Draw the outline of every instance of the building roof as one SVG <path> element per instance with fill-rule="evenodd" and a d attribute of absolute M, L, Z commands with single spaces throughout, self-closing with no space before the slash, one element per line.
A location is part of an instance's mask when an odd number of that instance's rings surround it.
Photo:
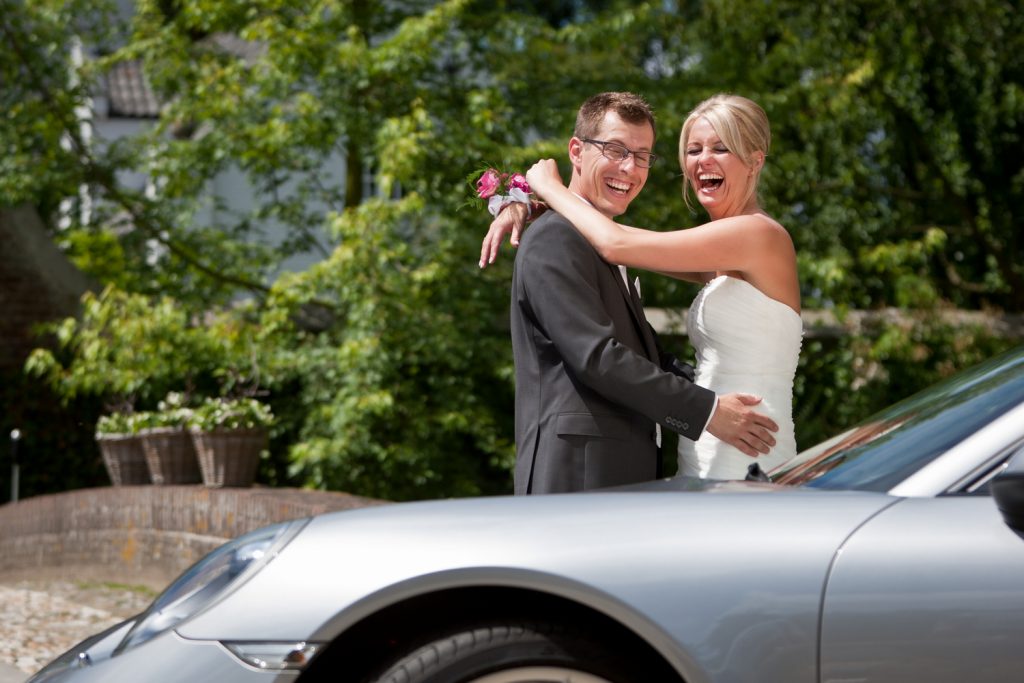
<path fill-rule="evenodd" d="M 106 94 L 108 102 L 107 115 L 112 118 L 159 118 L 161 106 L 146 77 L 140 59 L 115 63 L 106 75 Z M 265 53 L 267 47 L 263 43 L 244 40 L 232 34 L 218 33 L 205 38 L 202 42 L 207 48 L 233 56 L 251 64 Z"/>
<path fill-rule="evenodd" d="M 108 115 L 113 118 L 158 118 L 160 111 L 160 104 L 143 71 L 140 61 L 134 60 L 114 64 L 106 76 L 108 107 Z"/>

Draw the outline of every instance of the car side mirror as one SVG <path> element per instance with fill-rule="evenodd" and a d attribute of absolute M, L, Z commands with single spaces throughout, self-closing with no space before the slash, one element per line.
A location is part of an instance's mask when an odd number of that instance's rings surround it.
<path fill-rule="evenodd" d="M 1004 470 L 991 481 L 991 492 L 997 506 L 1007 525 L 1019 533 L 1024 534 L 1024 448 L 1010 458 Z"/>

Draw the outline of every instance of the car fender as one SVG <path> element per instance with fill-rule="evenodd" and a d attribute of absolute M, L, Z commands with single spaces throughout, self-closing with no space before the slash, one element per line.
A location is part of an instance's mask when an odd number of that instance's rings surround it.
<path fill-rule="evenodd" d="M 548 592 L 609 615 L 641 636 L 693 681 L 731 679 L 755 660 L 761 680 L 813 681 L 820 603 L 824 582 L 837 548 L 863 521 L 896 499 L 881 494 L 787 490 L 751 493 L 740 488 L 716 494 L 666 493 L 621 493 L 485 499 L 395 505 L 326 515 L 313 519 L 298 538 L 249 582 L 178 629 L 184 637 L 244 640 L 329 640 L 376 611 L 425 592 L 468 586 L 499 585 Z"/>

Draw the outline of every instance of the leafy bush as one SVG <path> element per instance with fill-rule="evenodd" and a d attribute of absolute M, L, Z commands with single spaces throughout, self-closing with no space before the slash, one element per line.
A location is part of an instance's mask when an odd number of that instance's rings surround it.
<path fill-rule="evenodd" d="M 102 416 L 96 421 L 96 436 L 129 434 L 136 433 L 132 419 L 135 415 L 127 413 L 116 412 L 111 414 Z"/>
<path fill-rule="evenodd" d="M 512 416 L 511 349 L 501 323 L 507 298 L 504 286 L 481 280 L 471 250 L 480 248 L 476 232 L 458 242 L 446 232 L 451 221 L 425 212 L 419 197 L 412 195 L 398 201 L 372 200 L 336 217 L 334 225 L 342 245 L 328 259 L 275 285 L 261 328 L 277 339 L 279 373 L 286 371 L 298 382 L 302 412 L 300 433 L 290 449 L 292 471 L 310 485 L 396 500 L 506 492 L 510 486 Z M 311 300 L 335 302 L 328 324 L 315 334 L 295 324 Z"/>
<path fill-rule="evenodd" d="M 153 299 L 107 287 L 99 296 L 87 291 L 82 300 L 83 306 L 81 319 L 69 318 L 48 328 L 56 335 L 57 351 L 44 348 L 35 349 L 26 362 L 26 370 L 31 374 L 42 378 L 66 401 L 79 396 L 96 396 L 120 412 L 129 412 L 136 406 L 149 406 L 176 387 L 213 384 L 213 370 L 226 364 L 228 354 L 210 329 L 192 323 L 188 312 L 170 297 Z"/>
<path fill-rule="evenodd" d="M 194 410 L 187 406 L 185 397 L 180 393 L 171 391 L 165 398 L 158 403 L 157 410 L 139 412 L 132 415 L 128 422 L 134 434 L 146 429 L 167 428 L 184 429 L 189 425 L 193 417 Z"/>
<path fill-rule="evenodd" d="M 806 448 L 838 433 L 887 406 L 961 370 L 965 369 L 1018 344 L 1019 340 L 1007 339 L 981 327 L 948 324 L 922 310 L 918 319 L 903 325 L 883 325 L 861 334 L 834 339 L 814 339 L 806 341 L 802 350 L 795 384 L 794 415 L 799 449 Z"/>
<path fill-rule="evenodd" d="M 273 413 L 268 406 L 253 398 L 230 399 L 220 398 L 210 398 L 205 400 L 192 412 L 188 422 L 190 428 L 203 431 L 212 431 L 216 429 L 248 429 L 271 426 L 274 421 Z"/>

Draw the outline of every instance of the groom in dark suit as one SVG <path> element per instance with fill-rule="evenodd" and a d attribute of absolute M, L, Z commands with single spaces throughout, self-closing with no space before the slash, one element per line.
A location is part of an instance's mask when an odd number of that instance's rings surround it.
<path fill-rule="evenodd" d="M 705 429 L 750 454 L 769 451 L 777 425 L 750 408 L 750 399 L 734 394 L 719 397 L 692 382 L 692 369 L 660 351 L 654 334 L 645 317 L 638 293 L 621 267 L 606 262 L 563 216 L 549 210 L 528 229 L 516 256 L 511 304 L 511 326 L 516 375 L 515 411 L 517 455 L 514 486 L 516 494 L 567 492 L 651 480 L 658 476 L 660 424 L 695 441 Z M 581 107 L 568 149 L 573 172 L 568 188 L 610 218 L 624 213 L 647 180 L 655 137 L 653 113 L 643 99 L 631 93 L 602 93 L 587 100 Z"/>

